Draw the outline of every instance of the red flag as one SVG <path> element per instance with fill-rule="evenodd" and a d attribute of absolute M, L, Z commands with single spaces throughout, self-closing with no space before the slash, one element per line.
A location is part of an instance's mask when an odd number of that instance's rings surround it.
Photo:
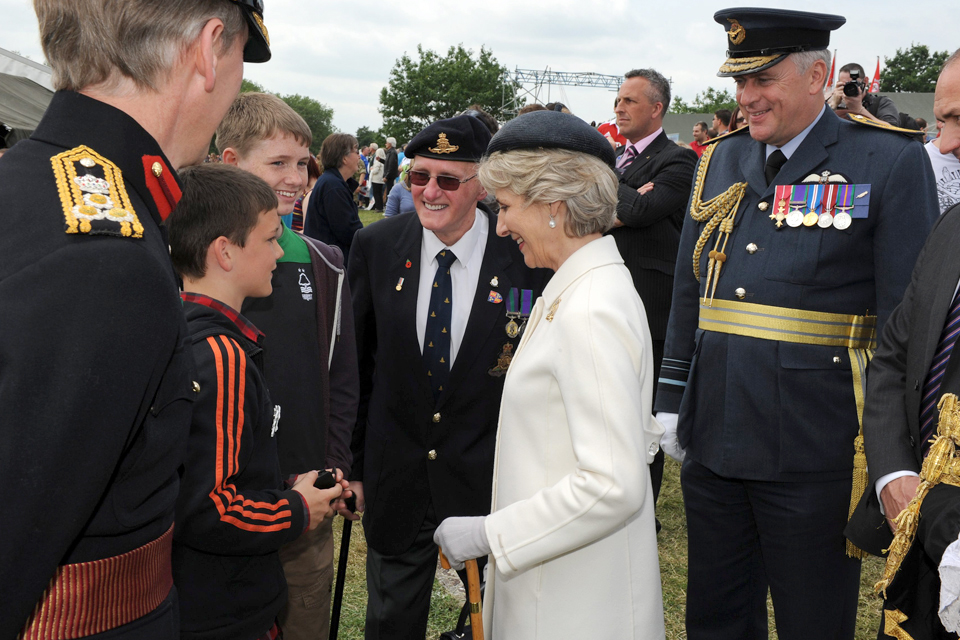
<path fill-rule="evenodd" d="M 880 88 L 880 67 L 879 56 L 878 58 L 876 70 L 868 93 L 875 93 L 879 92 Z"/>
<path fill-rule="evenodd" d="M 835 49 L 831 65 L 829 77 L 824 88 L 825 92 L 829 91 L 831 94 L 833 89 L 834 83 L 834 76 L 836 57 L 836 51 Z"/>

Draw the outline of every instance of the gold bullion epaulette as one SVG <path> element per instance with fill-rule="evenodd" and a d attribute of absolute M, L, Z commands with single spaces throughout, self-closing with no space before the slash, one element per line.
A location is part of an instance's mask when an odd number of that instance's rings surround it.
<path fill-rule="evenodd" d="M 86 146 L 80 146 L 56 155 L 51 160 L 54 174 L 65 217 L 65 233 L 71 234 L 110 235 L 122 237 L 142 238 L 144 229 L 133 208 L 126 190 L 121 170 L 112 162 Z"/>
<path fill-rule="evenodd" d="M 910 129 L 893 126 L 886 122 L 878 122 L 861 115 L 855 114 L 848 114 L 848 116 L 852 122 L 863 125 L 911 136 L 915 136 L 921 132 L 917 130 Z"/>
<path fill-rule="evenodd" d="M 744 126 L 732 131 L 728 131 L 709 140 L 704 144 L 712 144 L 718 142 L 722 140 L 729 139 L 741 133 L 741 132 L 748 131 L 749 126 Z"/>

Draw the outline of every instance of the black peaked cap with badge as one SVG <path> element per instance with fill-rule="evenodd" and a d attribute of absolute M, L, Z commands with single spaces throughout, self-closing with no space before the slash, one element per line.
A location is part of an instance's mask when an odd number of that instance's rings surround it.
<path fill-rule="evenodd" d="M 247 22 L 249 34 L 243 53 L 243 62 L 256 63 L 268 62 L 271 58 L 269 33 L 264 23 L 263 16 L 264 12 L 263 0 L 231 0 L 241 7 Z"/>
<path fill-rule="evenodd" d="M 420 131 L 408 144 L 405 153 L 406 157 L 420 156 L 444 160 L 467 162 L 478 162 L 484 154 L 491 139 L 489 129 L 477 118 L 466 115 L 436 121 Z"/>
<path fill-rule="evenodd" d="M 488 153 L 511 151 L 521 149 L 542 149 L 559 148 L 595 156 L 611 167 L 615 167 L 616 155 L 607 139 L 587 123 L 575 115 L 553 111 L 536 111 L 522 115 L 506 123 L 494 137 L 488 148 Z"/>
<path fill-rule="evenodd" d="M 718 77 L 734 77 L 763 70 L 775 65 L 791 53 L 828 49 L 830 33 L 845 24 L 846 20 L 843 16 L 789 10 L 762 8 L 729 8 L 714 13 L 714 20 L 726 28 L 728 42 L 727 59 L 718 72 Z"/>

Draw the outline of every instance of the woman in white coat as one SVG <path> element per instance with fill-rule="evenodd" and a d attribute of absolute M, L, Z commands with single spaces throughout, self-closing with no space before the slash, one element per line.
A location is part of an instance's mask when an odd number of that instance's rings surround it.
<path fill-rule="evenodd" d="M 573 115 L 543 111 L 526 114 L 508 123 L 492 140 L 479 174 L 485 189 L 495 192 L 500 208 L 496 232 L 517 242 L 528 266 L 552 268 L 555 274 L 534 307 L 506 376 L 499 423 L 491 515 L 484 517 L 446 519 L 434 538 L 454 564 L 490 553 L 483 624 L 494 640 L 575 638 L 650 639 L 665 637 L 653 502 L 648 469 L 663 430 L 652 415 L 653 374 L 651 340 L 644 309 L 613 239 L 602 234 L 613 226 L 618 188 L 612 149 L 605 138 Z"/>

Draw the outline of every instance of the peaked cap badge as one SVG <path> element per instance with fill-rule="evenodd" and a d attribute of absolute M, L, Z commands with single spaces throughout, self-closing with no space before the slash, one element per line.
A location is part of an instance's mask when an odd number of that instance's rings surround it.
<path fill-rule="evenodd" d="M 745 40 L 746 34 L 745 30 L 736 19 L 727 19 L 731 24 L 731 29 L 727 32 L 730 40 L 733 45 L 739 45 Z"/>
<path fill-rule="evenodd" d="M 450 144 L 445 133 L 440 133 L 437 142 L 437 146 L 429 149 L 432 153 L 440 154 L 455 153 L 459 148 L 459 146 Z"/>

